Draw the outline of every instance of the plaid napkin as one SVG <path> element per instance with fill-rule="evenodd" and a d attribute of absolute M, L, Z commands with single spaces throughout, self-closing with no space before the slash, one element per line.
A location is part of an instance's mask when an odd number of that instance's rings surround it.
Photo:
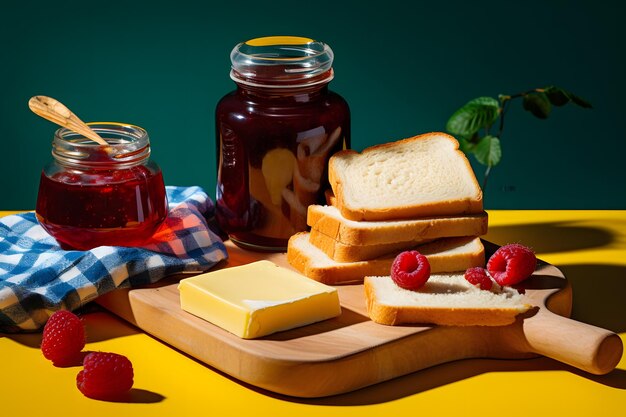
<path fill-rule="evenodd" d="M 40 329 L 53 312 L 60 309 L 73 310 L 116 288 L 140 286 L 155 282 L 166 276 L 182 272 L 204 272 L 228 256 L 224 245 L 220 238 L 209 229 L 206 219 L 213 215 L 214 206 L 207 194 L 200 187 L 177 187 L 167 186 L 166 190 L 169 203 L 168 217 L 149 242 L 142 248 L 103 246 L 87 251 L 66 251 L 39 225 L 33 212 L 7 216 L 0 219 L 0 332 L 10 332 Z"/>

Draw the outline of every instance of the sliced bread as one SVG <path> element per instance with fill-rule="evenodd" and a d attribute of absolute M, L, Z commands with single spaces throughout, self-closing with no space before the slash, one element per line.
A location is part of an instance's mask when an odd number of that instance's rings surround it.
<path fill-rule="evenodd" d="M 329 181 L 334 194 L 337 206 L 344 217 L 353 220 L 366 220 L 370 221 L 403 219 L 419 217 L 482 213 L 482 192 L 467 158 L 459 149 L 459 144 L 453 137 L 444 133 L 434 132 L 394 142 L 374 146 L 366 149 L 361 154 L 351 150 L 340 151 L 329 159 Z"/>
<path fill-rule="evenodd" d="M 307 277 L 331 285 L 352 282 L 362 282 L 365 275 L 388 275 L 396 255 L 364 261 L 343 263 L 335 261 L 310 242 L 308 232 L 301 232 L 292 236 L 288 241 L 287 259 L 292 266 Z M 428 259 L 433 273 L 440 272 L 460 271 L 475 266 L 483 266 L 485 262 L 484 247 L 480 238 L 446 238 L 424 244 L 413 248 L 424 254 Z"/>
<path fill-rule="evenodd" d="M 527 303 L 524 297 L 511 287 L 502 287 L 493 292 L 479 289 L 465 280 L 462 273 L 449 273 L 447 274 L 432 274 L 424 286 L 416 291 L 406 290 L 397 286 L 389 276 L 368 276 L 363 279 L 369 317 L 374 321 L 381 324 L 390 325 L 417 323 L 459 326 L 469 326 L 473 325 L 488 326 L 508 325 L 514 322 L 516 316 L 529 310 L 532 306 Z"/>
<path fill-rule="evenodd" d="M 488 232 L 488 216 L 486 212 L 456 216 L 429 217 L 410 220 L 378 221 L 357 221 L 346 219 L 335 206 L 309 205 L 307 213 L 307 222 L 312 230 L 316 230 L 344 244 L 358 246 L 387 244 L 412 241 L 418 243 L 444 237 L 469 236 L 480 236 Z"/>
<path fill-rule="evenodd" d="M 352 262 L 369 260 L 392 254 L 396 254 L 400 251 L 405 250 L 424 244 L 433 240 L 419 239 L 416 241 L 404 241 L 388 243 L 365 245 L 353 245 L 340 242 L 316 229 L 311 229 L 309 239 L 310 243 L 317 247 L 332 259 L 338 262 Z"/>

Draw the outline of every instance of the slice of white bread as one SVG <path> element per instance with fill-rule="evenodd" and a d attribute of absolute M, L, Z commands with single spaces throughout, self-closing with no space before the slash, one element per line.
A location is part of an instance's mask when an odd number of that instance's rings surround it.
<path fill-rule="evenodd" d="M 353 262 L 369 260 L 393 254 L 395 255 L 401 251 L 406 250 L 429 242 L 435 239 L 428 240 L 424 239 L 413 241 L 404 241 L 389 243 L 366 245 L 351 245 L 340 242 L 316 229 L 311 229 L 309 239 L 310 243 L 317 247 L 330 258 L 338 262 Z"/>
<path fill-rule="evenodd" d="M 333 260 L 310 242 L 308 232 L 301 232 L 292 236 L 288 241 L 287 259 L 292 266 L 304 275 L 312 279 L 331 285 L 351 282 L 362 282 L 365 275 L 389 275 L 395 255 L 366 261 L 342 263 Z M 480 238 L 469 238 L 445 238 L 413 248 L 423 253 L 428 259 L 433 273 L 465 270 L 470 267 L 485 265 L 485 258 L 484 247 Z"/>
<path fill-rule="evenodd" d="M 424 286 L 416 291 L 402 289 L 394 283 L 390 276 L 367 276 L 364 280 L 364 285 L 368 314 L 372 320 L 380 324 L 391 325 L 419 323 L 458 326 L 499 326 L 513 323 L 516 316 L 529 310 L 532 306 L 526 302 L 525 297 L 511 287 L 502 287 L 496 292 L 482 290 L 466 281 L 462 272 L 443 274 L 432 274 Z"/>
<path fill-rule="evenodd" d="M 329 181 L 336 199 L 336 204 L 344 217 L 353 220 L 366 220 L 370 221 L 404 219 L 419 217 L 466 214 L 465 213 L 482 213 L 482 192 L 467 158 L 459 149 L 459 144 L 453 137 L 443 133 L 433 132 L 398 141 L 374 146 L 366 149 L 360 154 L 352 150 L 339 151 L 329 159 Z"/>
<path fill-rule="evenodd" d="M 387 244 L 412 241 L 415 245 L 421 242 L 444 237 L 469 236 L 480 236 L 487 233 L 488 225 L 488 216 L 486 212 L 456 216 L 427 217 L 409 220 L 375 221 L 357 221 L 346 219 L 336 207 L 328 205 L 309 205 L 307 213 L 307 223 L 312 230 L 316 230 L 344 244 L 357 246 Z"/>

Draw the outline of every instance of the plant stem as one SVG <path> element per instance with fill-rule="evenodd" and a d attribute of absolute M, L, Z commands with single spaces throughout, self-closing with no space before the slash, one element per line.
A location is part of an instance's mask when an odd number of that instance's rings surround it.
<path fill-rule="evenodd" d="M 529 90 L 525 92 L 515 94 L 508 96 L 505 97 L 510 100 L 511 99 L 522 97 L 532 93 L 541 92 L 545 91 L 544 90 L 543 88 L 538 88 L 530 90 Z"/>
<path fill-rule="evenodd" d="M 501 95 L 499 96 L 501 104 L 500 123 L 499 129 L 497 137 L 501 138 L 504 126 L 504 118 L 505 114 L 508 109 L 507 107 L 509 103 L 512 99 L 523 97 L 529 94 L 538 92 L 542 92 L 545 90 L 542 88 L 536 88 L 538 89 L 529 90 L 525 92 L 513 94 L 514 95 Z"/>
<path fill-rule="evenodd" d="M 499 139 L 501 138 L 504 126 L 504 118 L 510 98 L 502 99 L 502 103 L 500 117 L 500 124 L 497 136 Z"/>
<path fill-rule="evenodd" d="M 489 175 L 491 170 L 491 166 L 487 166 L 487 167 L 484 173 L 483 181 L 482 185 L 483 195 L 485 192 Z"/>
<path fill-rule="evenodd" d="M 497 137 L 499 139 L 501 139 L 503 133 L 504 125 L 504 117 L 508 109 L 508 105 L 511 100 L 517 98 L 523 97 L 529 94 L 534 93 L 541 93 L 546 89 L 542 88 L 536 88 L 525 92 L 508 95 L 499 95 L 499 99 L 501 103 L 500 122 Z M 488 165 L 485 170 L 483 180 L 482 187 L 483 193 L 485 193 L 488 180 L 490 172 L 492 167 Z M 489 133 L 489 127 L 485 127 L 486 135 L 490 134 Z"/>
<path fill-rule="evenodd" d="M 526 93 L 520 93 L 510 96 L 500 96 L 501 103 L 500 122 L 497 137 L 499 139 L 501 138 L 504 126 L 504 117 L 506 113 L 508 104 L 511 99 L 515 98 L 520 97 Z M 488 165 L 484 173 L 483 181 L 482 186 L 483 193 L 485 193 L 488 180 L 490 172 L 492 167 Z"/>

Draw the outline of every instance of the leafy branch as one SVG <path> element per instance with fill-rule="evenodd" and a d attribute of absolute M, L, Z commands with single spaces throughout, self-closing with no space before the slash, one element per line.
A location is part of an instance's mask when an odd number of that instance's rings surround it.
<path fill-rule="evenodd" d="M 584 108 L 592 108 L 591 103 L 567 90 L 553 86 L 538 88 L 524 92 L 511 95 L 499 95 L 497 99 L 490 97 L 479 97 L 470 101 L 453 113 L 447 122 L 445 129 L 459 140 L 461 150 L 467 154 L 472 154 L 479 163 L 486 166 L 482 187 L 483 191 L 486 189 L 488 178 L 492 168 L 500 162 L 502 157 L 502 151 L 500 142 L 503 132 L 506 114 L 511 100 L 522 98 L 524 109 L 540 119 L 546 119 L 551 113 L 553 106 L 559 107 L 571 103 Z M 498 120 L 496 132 L 492 132 Z"/>

